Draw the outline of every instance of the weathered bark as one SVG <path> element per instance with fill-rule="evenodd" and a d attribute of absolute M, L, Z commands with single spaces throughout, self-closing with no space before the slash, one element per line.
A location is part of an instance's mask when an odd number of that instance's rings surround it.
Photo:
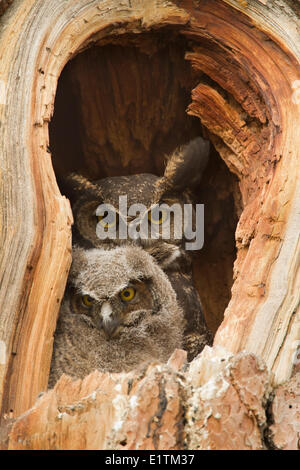
<path fill-rule="evenodd" d="M 18 418 L 12 427 L 7 448 L 21 450 L 80 449 L 147 450 L 214 449 L 256 450 L 273 448 L 297 450 L 298 443 L 300 402 L 299 377 L 276 389 L 273 404 L 271 398 L 270 375 L 265 365 L 253 355 L 242 352 L 234 357 L 221 348 L 213 349 L 206 347 L 201 356 L 192 362 L 188 371 L 184 371 L 185 353 L 179 350 L 175 352 L 167 365 L 153 364 L 147 370 L 126 374 L 103 374 L 95 372 L 82 381 L 72 381 L 70 377 L 63 376 L 52 390 L 43 395 L 29 412 Z M 268 418 L 268 413 L 273 415 L 272 425 Z"/>
<path fill-rule="evenodd" d="M 290 1 L 262 2 L 258 0 L 243 2 L 228 0 L 177 1 L 147 0 L 88 2 L 84 0 L 57 3 L 52 0 L 26 0 L 13 3 L 1 19 L 0 42 L 0 144 L 1 154 L 0 217 L 1 274 L 0 295 L 0 394 L 3 415 L 16 417 L 32 406 L 39 392 L 46 390 L 52 349 L 53 333 L 70 263 L 71 231 L 72 216 L 68 202 L 58 190 L 49 151 L 48 125 L 52 115 L 58 79 L 67 62 L 91 45 L 103 46 L 139 39 L 146 34 L 151 48 L 155 42 L 155 35 L 167 28 L 186 50 L 186 59 L 194 71 L 185 84 L 182 71 L 178 72 L 183 89 L 192 88 L 188 114 L 200 118 L 204 130 L 233 176 L 226 176 L 227 188 L 221 185 L 223 169 L 214 181 L 220 182 L 217 211 L 209 220 L 209 232 L 216 247 L 201 251 L 195 262 L 195 277 L 208 316 L 214 317 L 210 324 L 216 332 L 214 347 L 221 346 L 232 353 L 235 362 L 243 349 L 263 359 L 272 378 L 265 381 L 257 400 L 261 404 L 269 393 L 268 388 L 290 379 L 299 345 L 299 298 L 300 156 L 298 150 L 300 138 L 300 70 L 299 13 Z M 259 448 L 265 444 L 259 433 L 266 422 L 263 411 L 252 408 L 239 396 L 245 406 L 245 414 L 224 421 L 210 422 L 213 430 L 207 435 L 194 433 L 192 422 L 197 421 L 201 431 L 206 408 L 213 405 L 205 401 L 198 415 L 188 400 L 189 388 L 182 387 L 167 366 L 149 368 L 144 379 L 132 373 L 137 387 L 141 380 L 152 380 L 159 387 L 164 380 L 174 395 L 168 420 L 156 427 L 155 414 L 144 418 L 153 425 L 152 437 L 147 442 L 145 427 L 140 427 L 133 438 L 123 422 L 120 432 L 129 436 L 122 441 L 101 428 L 95 444 L 106 447 L 127 440 L 126 448 L 179 448 L 183 445 L 206 448 Z M 109 161 L 111 147 L 103 145 L 103 159 L 91 155 L 88 139 L 83 139 L 83 171 L 94 166 L 100 174 L 105 162 L 107 174 L 124 173 L 130 169 L 150 171 L 155 163 L 147 158 L 144 167 L 132 156 L 138 146 L 145 154 L 156 145 L 149 133 L 155 117 L 155 112 L 144 129 L 138 124 L 135 134 L 126 133 L 126 126 L 117 142 L 108 129 L 105 137 L 113 142 L 113 154 L 124 147 L 124 154 L 118 163 Z M 43 436 L 39 442 L 30 437 L 33 432 L 44 436 L 43 407 L 58 397 L 64 407 L 99 389 L 99 375 L 95 374 L 88 391 L 78 395 L 72 384 L 66 379 L 39 401 L 29 414 L 30 427 L 24 416 L 14 425 L 9 447 L 46 446 Z M 214 314 L 228 299 L 233 251 L 229 238 L 224 242 L 218 234 L 223 225 L 222 202 L 230 197 L 234 198 L 235 210 L 230 223 L 239 218 L 236 233 L 236 257 L 231 299 L 222 320 L 220 313 Z M 242 423 L 250 409 L 256 421 L 250 445 L 244 443 L 243 434 L 234 436 L 230 442 L 222 442 L 224 433 Z M 157 121 L 158 143 L 177 144 L 170 131 L 175 121 L 165 119 L 169 126 L 161 131 L 162 121 Z M 269 434 L 273 444 L 285 448 L 295 447 L 296 438 L 289 441 L 279 436 L 275 423 Z M 56 429 L 54 421 L 49 426 L 49 432 L 57 431 L 60 443 L 54 442 L 53 447 L 71 446 L 62 426 Z M 75 434 L 80 421 L 76 410 L 74 420 L 69 412 L 58 419 L 61 424 L 70 419 L 71 435 Z M 100 121 L 89 127 L 87 113 L 80 132 L 86 135 L 87 126 L 93 138 Z M 53 160 L 57 174 L 69 168 L 59 161 L 65 155 L 57 153 Z M 179 425 L 183 408 L 194 415 L 183 430 Z M 96 399 L 90 419 L 96 422 L 104 409 Z M 114 380 L 122 387 L 129 379 L 124 375 L 114 378 L 100 375 L 105 383 Z M 158 443 L 158 427 L 171 433 L 172 439 Z M 259 360 L 246 373 L 261 378 Z M 201 198 L 215 173 L 213 165 L 201 191 Z M 190 136 L 198 130 L 195 121 L 186 127 Z M 201 387 L 199 383 L 192 394 L 201 399 Z M 234 384 L 227 399 L 234 403 Z M 154 158 L 158 171 L 162 161 L 158 156 Z M 211 263 L 216 252 L 221 264 Z M 83 427 L 80 432 L 82 440 L 88 431 Z M 173 79 L 172 94 L 176 96 L 176 83 Z M 216 297 L 222 297 L 221 304 L 214 300 L 214 287 Z M 188 378 L 194 381 L 193 374 L 191 367 Z M 76 439 L 78 449 L 85 445 Z M 28 443 L 19 444 L 19 436 Z M 113 394 L 111 382 L 107 391 Z M 201 357 L 197 363 L 203 368 Z M 220 380 L 212 374 L 211 380 Z M 281 400 L 279 391 L 275 400 Z"/>
<path fill-rule="evenodd" d="M 187 33 L 192 38 L 203 38 L 203 43 L 194 47 L 194 52 L 186 55 L 196 69 L 202 71 L 215 82 L 201 83 L 193 90 L 193 102 L 189 108 L 189 112 L 200 117 L 204 125 L 208 128 L 212 141 L 230 169 L 238 176 L 243 210 L 236 230 L 237 256 L 234 269 L 235 277 L 231 300 L 225 312 L 225 318 L 217 332 L 214 342 L 234 352 L 245 349 L 261 356 L 273 372 L 275 383 L 289 378 L 293 367 L 292 358 L 299 339 L 299 168 L 299 155 L 294 143 L 299 142 L 299 104 L 295 94 L 299 76 L 299 37 L 295 30 L 300 21 L 287 6 L 281 9 L 283 3 L 274 2 L 270 3 L 255 2 L 226 2 L 238 7 L 245 14 L 237 15 L 225 5 L 218 5 L 214 2 L 201 2 Z"/>

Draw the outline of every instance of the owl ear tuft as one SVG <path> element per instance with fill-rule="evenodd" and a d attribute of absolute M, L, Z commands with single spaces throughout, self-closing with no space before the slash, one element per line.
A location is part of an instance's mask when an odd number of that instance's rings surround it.
<path fill-rule="evenodd" d="M 185 145 L 177 148 L 168 158 L 163 178 L 158 180 L 157 187 L 158 191 L 161 195 L 165 192 L 182 191 L 194 188 L 200 181 L 209 159 L 210 145 L 209 141 L 203 139 L 201 136 L 192 140 Z"/>
<path fill-rule="evenodd" d="M 93 183 L 87 178 L 79 174 L 74 172 L 69 174 L 65 177 L 61 178 L 59 182 L 61 188 L 63 192 L 70 200 L 72 205 L 83 195 L 85 196 L 85 199 L 90 198 L 90 199 L 99 201 L 99 203 L 103 200 L 103 196 L 98 186 Z"/>

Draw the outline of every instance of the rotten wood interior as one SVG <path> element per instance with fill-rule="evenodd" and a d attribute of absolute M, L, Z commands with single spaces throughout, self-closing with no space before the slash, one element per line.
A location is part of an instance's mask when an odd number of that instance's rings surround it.
<path fill-rule="evenodd" d="M 76 169 L 92 179 L 104 176 L 150 172 L 162 175 L 165 154 L 200 133 L 211 140 L 212 146 L 210 162 L 198 191 L 198 202 L 205 203 L 205 245 L 194 261 L 195 280 L 201 296 L 208 324 L 215 333 L 214 347 L 222 347 L 234 354 L 246 350 L 262 358 L 277 384 L 290 379 L 293 367 L 294 343 L 299 344 L 299 247 L 298 198 L 299 192 L 299 103 L 293 97 L 300 79 L 297 15 L 288 8 L 290 1 L 258 2 L 238 2 L 231 0 L 130 1 L 98 2 L 82 0 L 61 3 L 54 0 L 19 0 L 1 19 L 6 26 L 0 30 L 0 52 L 1 77 L 6 87 L 6 104 L 0 106 L 0 146 L 6 172 L 0 174 L 4 178 L 0 193 L 2 211 L 0 239 L 3 249 L 0 270 L 5 282 L 0 285 L 0 327 L 1 335 L 0 394 L 2 415 L 16 417 L 32 406 L 38 394 L 47 388 L 54 330 L 71 258 L 71 214 L 68 202 L 58 191 L 53 166 L 57 177 Z"/>
<path fill-rule="evenodd" d="M 50 149 L 52 153 L 53 163 L 58 179 L 70 171 L 77 171 L 94 180 L 102 177 L 143 173 L 163 174 L 166 155 L 196 136 L 201 135 L 208 137 L 207 129 L 201 125 L 201 119 L 188 115 L 187 110 L 191 102 L 191 92 L 201 81 L 208 80 L 204 73 L 198 73 L 193 69 L 186 53 L 194 50 L 193 42 L 170 30 L 113 38 L 88 49 L 79 54 L 67 64 L 59 79 L 53 117 L 50 126 Z M 236 255 L 234 235 L 238 218 L 240 199 L 236 176 L 231 173 L 212 145 L 210 162 L 197 193 L 196 203 L 205 203 L 205 246 L 194 258 L 194 272 L 195 282 L 200 294 L 209 327 L 214 333 L 222 320 L 224 311 L 230 299 L 233 280 L 233 265 Z"/>

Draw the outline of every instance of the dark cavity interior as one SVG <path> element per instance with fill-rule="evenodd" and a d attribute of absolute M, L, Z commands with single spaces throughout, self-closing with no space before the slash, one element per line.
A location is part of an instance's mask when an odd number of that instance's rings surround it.
<path fill-rule="evenodd" d="M 50 149 L 52 153 L 53 165 L 58 179 L 71 171 L 76 171 L 94 180 L 102 177 L 146 173 L 163 174 L 166 155 L 182 144 L 199 135 L 206 135 L 199 118 L 187 116 L 186 110 L 191 100 L 191 91 L 199 82 L 185 58 L 185 53 L 189 51 L 189 44 L 183 37 L 167 31 L 128 36 L 109 38 L 109 43 L 102 42 L 80 53 L 65 66 L 58 83 L 54 112 L 50 127 Z M 199 291 L 208 325 L 214 333 L 222 321 L 225 309 L 230 299 L 233 280 L 233 265 L 236 255 L 234 234 L 238 218 L 237 210 L 239 193 L 236 179 L 212 146 L 210 162 L 206 170 L 201 184 L 197 191 L 197 203 L 205 203 L 205 247 L 195 255 L 194 268 L 194 281 Z"/>

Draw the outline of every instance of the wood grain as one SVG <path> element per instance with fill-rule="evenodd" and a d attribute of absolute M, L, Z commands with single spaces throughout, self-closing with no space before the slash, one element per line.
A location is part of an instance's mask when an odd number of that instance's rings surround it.
<path fill-rule="evenodd" d="M 191 65 L 196 83 L 191 88 L 191 102 L 187 112 L 201 119 L 204 130 L 227 167 L 235 176 L 230 179 L 230 192 L 224 190 L 225 198 L 232 196 L 235 209 L 230 225 L 239 217 L 236 233 L 237 257 L 234 266 L 234 281 L 231 299 L 215 338 L 215 346 L 221 346 L 235 354 L 245 350 L 263 358 L 276 384 L 289 379 L 294 366 L 295 344 L 299 344 L 299 293 L 300 159 L 298 148 L 300 137 L 300 122 L 298 85 L 300 77 L 299 17 L 286 1 L 263 2 L 252 0 L 247 2 L 213 0 L 166 2 L 162 0 L 102 1 L 55 2 L 51 0 L 24 0 L 13 4 L 1 18 L 5 27 L 0 30 L 0 78 L 1 82 L 0 127 L 1 166 L 0 171 L 0 274 L 0 393 L 3 415 L 17 417 L 33 404 L 37 395 L 46 388 L 52 349 L 53 333 L 71 259 L 71 230 L 72 216 L 68 202 L 59 192 L 49 150 L 49 125 L 53 112 L 58 79 L 65 65 L 92 45 L 104 46 L 138 34 L 155 34 L 166 27 L 181 37 L 180 48 L 186 47 L 186 59 Z M 139 149 L 126 133 L 126 126 L 121 126 L 127 142 L 124 160 L 110 162 L 107 154 L 104 159 L 116 172 L 120 164 L 135 171 L 139 168 L 130 156 Z M 230 278 L 230 268 L 226 261 L 227 270 L 212 270 L 207 277 L 199 278 L 199 289 L 204 291 L 209 282 L 213 288 L 213 273 Z M 142 136 L 143 128 L 137 124 L 137 134 L 145 144 L 148 136 Z M 135 63 L 135 73 L 141 75 L 141 64 Z M 177 81 L 170 81 L 174 95 Z M 174 50 L 174 74 L 178 63 Z M 232 259 L 234 251 L 230 246 L 228 259 Z M 151 165 L 161 165 L 157 156 Z M 174 414 L 178 412 L 175 397 Z M 120 142 L 115 147 L 120 153 Z M 68 394 L 68 384 L 63 391 Z M 84 152 L 90 144 L 87 140 Z"/>

